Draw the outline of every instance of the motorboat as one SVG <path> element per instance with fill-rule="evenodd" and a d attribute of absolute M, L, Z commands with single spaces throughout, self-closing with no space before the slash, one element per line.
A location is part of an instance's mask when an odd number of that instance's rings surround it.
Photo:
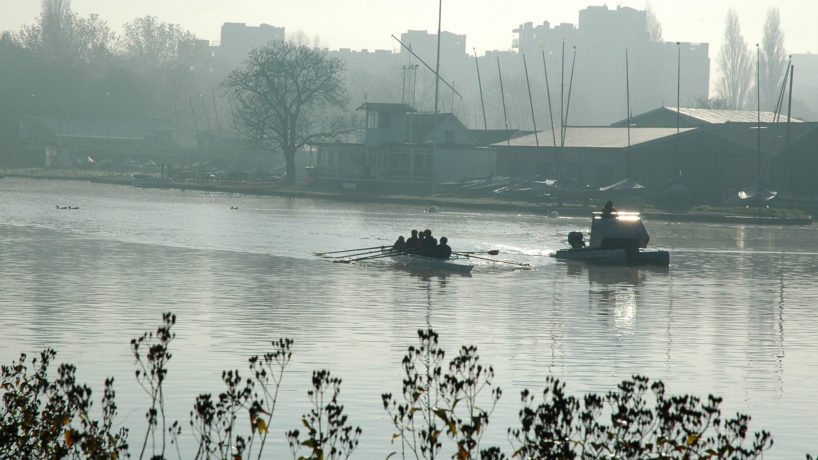
<path fill-rule="evenodd" d="M 549 255 L 558 259 L 582 261 L 592 263 L 618 265 L 651 265 L 668 266 L 670 261 L 669 252 L 664 250 L 646 251 L 649 237 L 638 212 L 628 212 L 611 211 L 592 213 L 592 219 L 590 241 L 587 245 L 581 232 L 571 232 L 568 236 L 568 242 L 571 247 L 554 252 Z"/>

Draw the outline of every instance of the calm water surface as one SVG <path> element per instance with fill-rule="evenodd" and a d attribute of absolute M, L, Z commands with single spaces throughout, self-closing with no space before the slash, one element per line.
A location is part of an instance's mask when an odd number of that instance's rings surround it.
<path fill-rule="evenodd" d="M 220 391 L 222 369 L 245 369 L 247 357 L 269 351 L 269 342 L 282 336 L 295 339 L 293 360 L 271 431 L 270 458 L 289 457 L 283 432 L 298 427 L 300 415 L 309 410 L 306 394 L 312 369 L 327 368 L 343 379 L 341 398 L 352 423 L 364 429 L 355 458 L 383 458 L 392 451 L 390 421 L 382 409 L 380 393 L 401 391 L 401 358 L 421 327 L 434 327 L 450 355 L 465 343 L 477 345 L 483 362 L 494 366 L 503 395 L 484 442 L 511 451 L 505 433 L 516 421 L 521 388 L 540 391 L 548 374 L 565 380 L 569 393 L 604 392 L 635 373 L 664 380 L 670 392 L 724 395 L 723 414 L 742 412 L 752 415 L 751 430 L 772 430 L 776 445 L 765 458 L 788 459 L 816 453 L 818 401 L 818 331 L 816 275 L 818 235 L 813 227 L 780 227 L 646 222 L 653 246 L 671 250 L 670 270 L 591 267 L 568 264 L 544 256 L 562 246 L 570 230 L 588 230 L 588 220 L 497 213 L 423 212 L 428 203 L 411 206 L 360 205 L 172 190 L 147 190 L 99 184 L 5 178 L 0 180 L 0 359 L 7 365 L 22 352 L 33 354 L 46 347 L 56 348 L 59 360 L 78 364 L 80 377 L 100 393 L 105 376 L 115 376 L 121 423 L 131 428 L 132 452 L 140 444 L 147 398 L 134 381 L 128 340 L 160 325 L 162 311 L 173 311 L 178 317 L 168 384 L 169 416 L 186 426 L 196 394 Z M 500 249 L 500 259 L 533 264 L 533 271 L 479 261 L 471 276 L 419 276 L 378 261 L 363 265 L 334 264 L 311 253 L 388 244 L 412 228 L 431 228 L 438 237 L 446 235 L 455 250 Z M 186 430 L 182 448 L 191 449 L 192 439 Z M 79 210 L 56 210 L 57 206 L 79 206 Z"/>

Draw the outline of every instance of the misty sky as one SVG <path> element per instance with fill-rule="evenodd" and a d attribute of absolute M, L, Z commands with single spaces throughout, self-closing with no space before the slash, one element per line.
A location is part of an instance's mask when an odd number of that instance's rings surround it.
<path fill-rule="evenodd" d="M 96 12 L 118 32 L 123 24 L 137 17 L 152 14 L 167 22 L 180 24 L 201 38 L 218 41 L 222 22 L 243 22 L 253 26 L 262 23 L 285 27 L 287 32 L 304 31 L 310 36 L 318 35 L 323 45 L 331 49 L 398 49 L 390 37 L 410 29 L 436 32 L 438 2 L 434 0 L 414 1 L 372 0 L 72 0 L 72 8 L 82 16 Z M 746 0 L 651 0 L 650 4 L 661 23 L 666 41 L 710 42 L 712 59 L 716 58 L 723 34 L 726 11 L 731 5 L 739 13 L 743 35 L 751 47 L 760 40 L 766 12 L 773 4 L 779 7 L 785 36 L 785 46 L 789 53 L 818 52 L 818 0 L 786 0 L 768 1 Z M 525 21 L 540 24 L 547 19 L 552 25 L 562 22 L 577 23 L 579 10 L 589 5 L 604 5 L 614 9 L 618 4 L 639 9 L 645 8 L 645 0 L 606 2 L 594 0 L 509 0 L 443 0 L 443 30 L 467 35 L 467 49 L 476 48 L 479 54 L 486 50 L 509 49 L 513 38 L 512 29 Z M 0 0 L 0 30 L 19 30 L 20 25 L 33 23 L 40 10 L 41 0 Z"/>

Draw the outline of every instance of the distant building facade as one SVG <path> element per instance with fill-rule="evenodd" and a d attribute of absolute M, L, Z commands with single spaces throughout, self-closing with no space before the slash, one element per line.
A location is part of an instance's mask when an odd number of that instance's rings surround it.
<path fill-rule="evenodd" d="M 221 28 L 220 42 L 214 50 L 215 56 L 229 65 L 237 64 L 245 59 L 251 50 L 262 46 L 273 41 L 285 41 L 285 28 L 264 24 L 257 26 L 248 26 L 244 23 L 224 23 Z"/>
<path fill-rule="evenodd" d="M 437 129 L 435 129 L 435 114 L 418 113 L 409 105 L 398 103 L 373 103 L 369 102 L 358 108 L 365 113 L 365 143 L 325 143 L 317 144 L 316 178 L 319 184 L 330 187 L 339 186 L 361 190 L 391 191 L 404 190 L 432 191 L 437 184 L 459 180 L 465 177 L 487 176 L 493 174 L 494 152 L 486 147 L 486 136 L 477 134 L 467 128 L 451 113 L 437 114 Z"/>
<path fill-rule="evenodd" d="M 547 21 L 537 27 L 528 22 L 515 29 L 514 47 L 521 53 L 541 64 L 541 56 L 545 54 L 551 79 L 550 84 L 559 98 L 562 68 L 565 73 L 562 94 L 567 94 L 574 53 L 576 51 L 572 96 L 569 119 L 580 124 L 607 124 L 620 118 L 626 111 L 626 84 L 625 51 L 628 50 L 630 98 L 631 112 L 638 113 L 660 105 L 673 106 L 677 105 L 677 73 L 682 73 L 679 88 L 681 106 L 691 106 L 699 99 L 706 99 L 709 94 L 710 69 L 709 44 L 700 44 L 651 41 L 645 11 L 620 6 L 612 10 L 605 6 L 590 6 L 579 12 L 579 22 L 577 28 L 570 24 L 562 24 L 552 27 Z M 563 46 L 566 54 L 563 62 Z"/>

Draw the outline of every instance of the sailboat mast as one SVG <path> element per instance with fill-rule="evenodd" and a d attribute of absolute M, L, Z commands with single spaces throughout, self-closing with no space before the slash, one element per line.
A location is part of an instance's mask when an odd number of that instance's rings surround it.
<path fill-rule="evenodd" d="M 529 76 L 527 68 L 526 59 L 524 54 L 522 54 L 527 86 L 531 113 L 532 121 L 535 137 L 535 141 L 537 148 L 539 145 L 537 129 L 531 92 Z"/>
<path fill-rule="evenodd" d="M 626 78 L 626 100 L 627 122 L 627 136 L 628 144 L 627 143 L 628 149 L 631 145 L 630 130 L 631 123 L 630 119 L 631 113 L 630 107 L 629 86 L 629 70 L 628 55 L 628 51 L 626 48 L 625 52 Z"/>
<path fill-rule="evenodd" d="M 510 146 L 510 136 L 506 106 L 505 102 L 503 82 L 500 63 L 499 57 L 497 57 L 498 74 L 499 78 L 501 93 L 502 104 L 503 110 L 507 141 L 507 145 Z"/>
<path fill-rule="evenodd" d="M 435 132 L 437 129 L 437 124 L 438 105 L 439 95 L 439 84 L 440 54 L 441 32 L 442 10 L 442 0 L 439 0 L 439 16 L 438 21 L 437 44 L 436 62 L 435 73 L 435 82 L 436 80 L 435 89 L 434 109 L 435 121 Z"/>
<path fill-rule="evenodd" d="M 477 73 L 478 83 L 480 95 L 482 112 L 484 125 L 484 130 L 487 131 L 487 122 L 485 109 L 483 92 L 478 59 L 477 60 L 476 48 L 474 51 L 474 56 Z"/>
<path fill-rule="evenodd" d="M 760 51 L 759 44 L 756 44 L 757 50 L 757 79 L 756 83 L 757 89 L 757 176 L 760 181 L 761 178 L 761 134 L 760 111 Z"/>
<path fill-rule="evenodd" d="M 550 88 L 548 78 L 546 61 L 544 49 L 541 49 L 542 54 L 543 64 L 546 86 L 549 114 L 551 133 L 552 131 L 553 146 L 556 147 L 556 136 L 554 128 L 552 106 L 550 94 Z"/>
<path fill-rule="evenodd" d="M 627 141 L 628 139 L 627 148 L 628 146 L 627 155 L 627 162 L 626 169 L 627 177 L 631 177 L 631 162 L 630 153 L 631 139 L 630 135 L 631 119 L 630 99 L 629 94 L 629 72 L 628 51 L 626 48 L 625 52 L 626 76 L 626 100 L 627 122 Z"/>
<path fill-rule="evenodd" d="M 563 140 L 562 144 L 564 147 L 565 141 L 564 139 L 567 131 L 568 116 L 570 108 L 570 103 L 572 90 L 572 86 L 575 66 L 576 54 L 576 45 L 573 48 L 574 53 L 573 54 L 572 64 L 569 82 L 569 87 L 568 98 L 566 104 L 565 112 L 564 123 L 561 136 Z"/>

